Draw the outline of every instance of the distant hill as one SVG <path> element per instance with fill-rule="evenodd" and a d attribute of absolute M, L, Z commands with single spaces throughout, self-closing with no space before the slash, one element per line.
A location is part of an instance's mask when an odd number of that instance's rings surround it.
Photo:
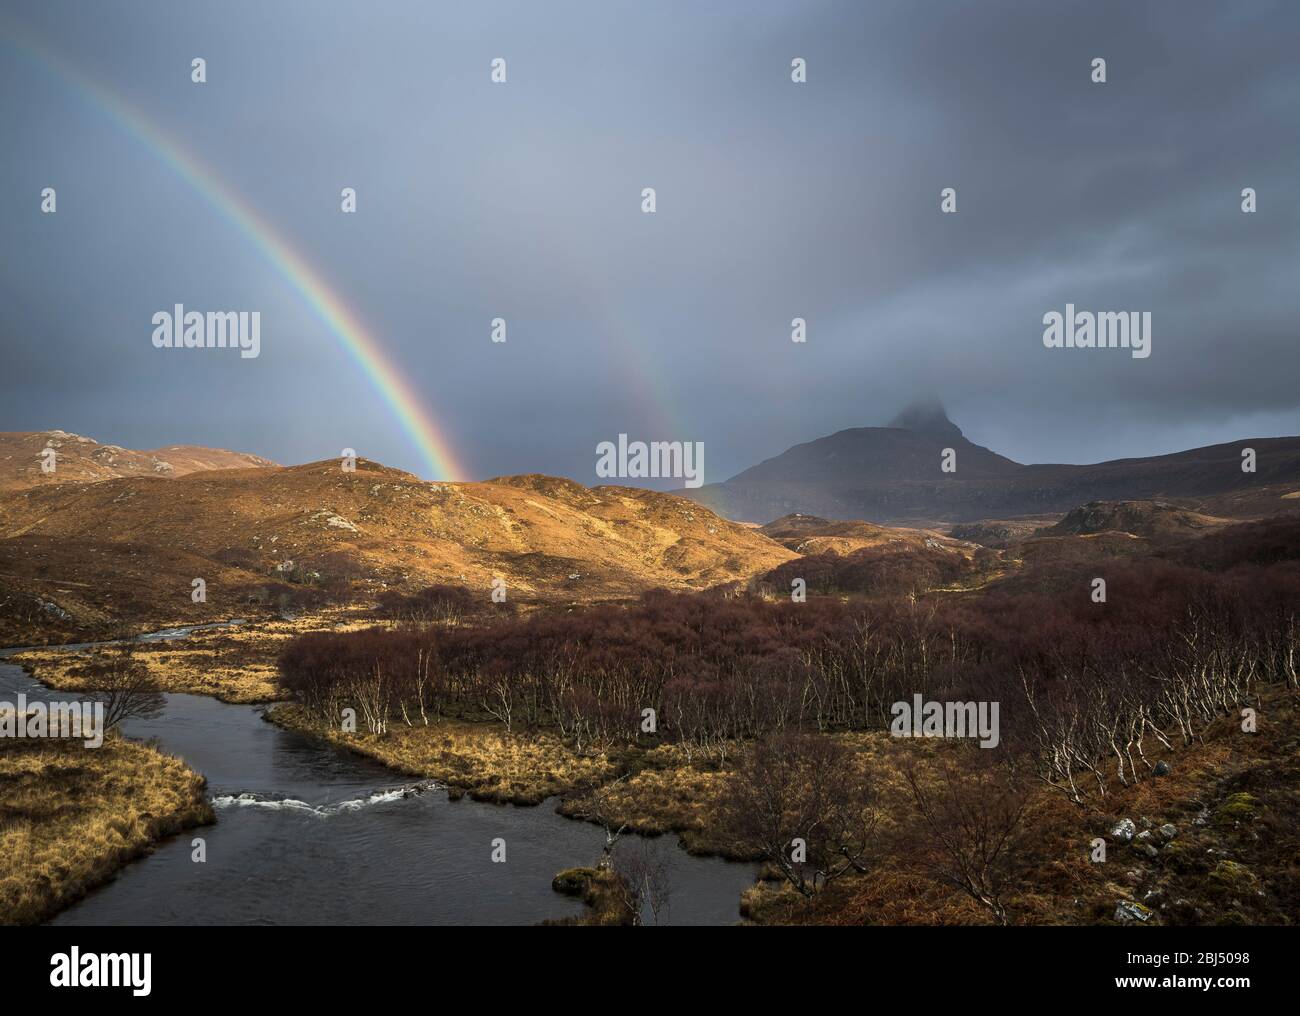
<path fill-rule="evenodd" d="M 41 486 L 0 494 L 0 631 L 8 615 L 40 619 L 46 627 L 74 630 L 115 619 L 145 623 L 235 617 L 244 612 L 260 587 L 340 592 L 365 598 L 392 587 L 412 589 L 439 583 L 463 585 L 489 600 L 493 578 L 504 579 L 509 597 L 585 600 L 632 595 L 651 587 L 698 588 L 747 579 L 796 556 L 755 529 L 721 519 L 706 508 L 670 494 L 612 486 L 587 488 L 568 480 L 536 475 L 505 477 L 482 483 L 432 483 L 364 459 L 349 473 L 334 460 L 298 466 L 207 471 L 165 480 L 155 476 Z M 207 581 L 207 603 L 193 605 L 190 585 L 196 576 Z"/>
<path fill-rule="evenodd" d="M 763 522 L 796 512 L 836 519 L 863 519 L 886 525 L 967 522 L 1066 512 L 1086 502 L 1163 499 L 1215 515 L 1258 517 L 1298 506 L 1292 497 L 1300 490 L 1300 438 L 1254 438 L 1161 456 L 1117 460 L 1089 465 L 1022 465 L 967 440 L 939 405 L 920 405 L 905 411 L 887 426 L 850 429 L 794 447 L 721 483 L 679 492 L 734 520 Z M 1242 473 L 1241 452 L 1245 446 L 1256 449 L 1257 473 Z M 956 472 L 941 472 L 944 449 L 955 451 Z"/>
<path fill-rule="evenodd" d="M 1231 520 L 1198 513 L 1167 502 L 1153 501 L 1096 502 L 1073 509 L 1056 524 L 1039 530 L 1037 536 L 1092 535 L 1107 532 L 1118 532 L 1159 540 L 1207 533 L 1231 524 Z"/>
<path fill-rule="evenodd" d="M 250 454 L 190 445 L 175 445 L 159 449 L 139 451 L 99 442 L 91 438 L 59 430 L 35 432 L 0 432 L 0 491 L 12 490 L 71 482 L 91 482 L 131 476 L 176 477 L 203 470 L 276 466 L 272 461 Z M 54 471 L 46 473 L 42 468 L 45 448 L 54 448 Z"/>
<path fill-rule="evenodd" d="M 795 512 L 762 526 L 760 532 L 801 555 L 831 554 L 847 555 L 866 548 L 880 548 L 923 547 L 931 549 L 960 549 L 968 553 L 974 549 L 971 544 L 924 529 L 890 528 L 856 520 L 834 521 Z"/>

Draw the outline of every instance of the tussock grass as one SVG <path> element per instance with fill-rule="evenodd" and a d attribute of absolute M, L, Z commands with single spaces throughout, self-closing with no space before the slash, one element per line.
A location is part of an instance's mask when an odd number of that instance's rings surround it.
<path fill-rule="evenodd" d="M 737 854 L 716 817 L 720 798 L 732 770 L 693 753 L 689 762 L 686 753 L 679 745 L 663 745 L 648 751 L 624 751 L 619 758 L 619 770 L 633 774 L 609 790 L 606 804 L 612 824 L 643 835 L 678 833 L 689 852 L 702 855 L 711 854 L 746 860 Z M 582 801 L 569 795 L 560 804 L 558 812 L 569 817 L 582 817 Z"/>
<path fill-rule="evenodd" d="M 562 894 L 580 896 L 587 908 L 582 914 L 558 919 L 549 919 L 540 923 L 549 926 L 633 926 L 635 916 L 629 909 L 619 885 L 619 875 L 610 869 L 576 868 L 557 873 L 551 888 Z"/>
<path fill-rule="evenodd" d="M 435 779 L 478 800 L 531 805 L 583 785 L 616 777 L 616 765 L 604 754 L 579 755 L 558 737 L 544 732 L 519 735 L 508 733 L 500 724 L 445 720 L 427 727 L 393 724 L 385 737 L 362 732 L 347 734 L 336 728 L 326 727 L 295 705 L 279 705 L 267 714 L 270 722 L 315 736 L 379 761 L 404 774 Z"/>
<path fill-rule="evenodd" d="M 649 749 L 621 748 L 605 752 L 579 753 L 557 735 L 545 732 L 510 734 L 499 724 L 445 719 L 431 726 L 394 724 L 386 736 L 361 732 L 350 734 L 325 726 L 296 705 L 281 704 L 266 714 L 269 721 L 325 740 L 378 761 L 407 776 L 435 779 L 448 784 L 454 797 L 464 793 L 476 800 L 532 806 L 559 795 L 558 813 L 579 819 L 583 813 L 582 793 L 594 785 L 610 785 L 623 778 L 609 793 L 610 819 L 634 832 L 649 835 L 678 833 L 691 853 L 750 859 L 736 854 L 715 816 L 720 795 L 732 770 L 695 751 L 689 754 L 679 745 L 663 745 Z"/>
<path fill-rule="evenodd" d="M 284 645 L 301 634 L 321 630 L 346 631 L 373 626 L 374 622 L 352 609 L 331 609 L 304 615 L 298 618 L 261 620 L 234 627 L 202 630 L 178 640 L 139 643 L 136 655 L 163 692 L 209 695 L 229 704 L 271 703 L 285 697 L 279 685 L 277 658 Z M 79 680 L 72 671 L 87 660 L 89 651 L 66 651 L 54 649 L 33 649 L 9 658 L 49 686 L 61 690 L 79 690 Z"/>
<path fill-rule="evenodd" d="M 178 759 L 113 736 L 99 748 L 87 749 L 78 741 L 0 739 L 0 924 L 32 924 L 41 922 L 113 876 L 121 866 L 149 851 L 160 838 L 216 820 L 204 793 L 205 781 Z"/>

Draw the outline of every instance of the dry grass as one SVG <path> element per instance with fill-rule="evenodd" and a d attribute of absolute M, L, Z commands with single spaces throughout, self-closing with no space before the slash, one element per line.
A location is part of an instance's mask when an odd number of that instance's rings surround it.
<path fill-rule="evenodd" d="M 524 735 L 508 734 L 500 724 L 444 720 L 430 727 L 394 725 L 385 737 L 364 733 L 347 734 L 319 723 L 295 705 L 281 705 L 270 711 L 268 719 L 284 727 L 307 733 L 377 760 L 406 775 L 435 779 L 478 800 L 530 805 L 589 783 L 613 778 L 618 772 L 606 754 L 577 754 L 558 737 L 544 732 Z"/>
<path fill-rule="evenodd" d="M 270 722 L 317 737 L 378 761 L 407 776 L 435 779 L 448 784 L 453 796 L 463 793 L 477 800 L 533 806 L 558 795 L 558 814 L 580 819 L 585 815 L 584 791 L 593 786 L 607 786 L 604 804 L 609 823 L 643 835 L 678 834 L 689 853 L 740 860 L 756 859 L 740 850 L 720 819 L 721 798 L 733 773 L 732 763 L 744 745 L 731 744 L 722 758 L 674 744 L 579 753 L 553 733 L 509 734 L 500 724 L 445 719 L 429 727 L 395 725 L 383 736 L 329 729 L 295 705 L 281 704 L 266 714 Z M 884 811 L 900 811 L 904 789 L 897 763 L 905 747 L 885 733 L 835 734 L 878 772 L 880 785 L 890 803 Z M 914 742 L 913 754 L 933 751 L 933 742 Z M 889 829 L 891 822 L 887 814 L 880 825 Z"/>
<path fill-rule="evenodd" d="M 31 924 L 41 922 L 105 881 L 129 861 L 149 851 L 157 839 L 215 820 L 203 790 L 206 782 L 177 759 L 113 736 L 97 749 L 87 749 L 79 742 L 0 740 L 0 924 Z"/>
<path fill-rule="evenodd" d="M 690 756 L 678 745 L 579 753 L 559 737 L 546 731 L 511 735 L 498 723 L 477 723 L 445 719 L 431 727 L 396 725 L 383 737 L 365 733 L 348 734 L 324 726 L 295 705 L 279 705 L 267 714 L 272 722 L 325 740 L 376 760 L 405 775 L 438 780 L 447 784 L 454 796 L 464 793 L 477 800 L 533 806 L 553 796 L 560 796 L 559 814 L 579 818 L 583 810 L 581 794 L 594 785 L 614 785 L 609 792 L 610 820 L 646 835 L 678 833 L 690 852 L 739 858 L 714 815 L 730 769 L 696 752 Z"/>
<path fill-rule="evenodd" d="M 1279 688 L 1266 690 L 1259 705 L 1259 733 L 1242 733 L 1239 720 L 1227 716 L 1210 729 L 1204 742 L 1166 756 L 1171 774 L 1126 788 L 1113 785 L 1106 798 L 1092 798 L 1081 808 L 1043 785 L 1035 789 L 1028 819 L 1030 834 L 1021 858 L 1026 868 L 1009 900 L 1011 923 L 1035 925 L 1112 924 L 1119 900 L 1139 902 L 1151 910 L 1151 923 L 1173 925 L 1294 924 L 1300 915 L 1300 729 L 1295 695 Z M 961 893 L 939 884 L 913 863 L 908 851 L 895 848 L 865 876 L 848 875 L 809 901 L 775 881 L 758 884 L 744 895 L 741 912 L 754 923 L 937 925 L 990 923 L 989 915 Z M 896 741 L 885 736 L 874 747 L 883 796 L 884 834 L 906 837 L 910 805 L 898 778 L 900 752 L 946 750 L 942 742 Z M 1110 830 L 1125 816 L 1140 830 L 1174 824 L 1176 836 L 1152 858 L 1109 837 Z M 1106 861 L 1091 861 L 1091 844 L 1098 836 L 1107 839 Z"/>
<path fill-rule="evenodd" d="M 243 704 L 273 702 L 285 697 L 279 686 L 277 656 L 290 639 L 308 632 L 324 630 L 348 631 L 376 624 L 363 610 L 338 608 L 311 613 L 291 620 L 273 619 L 254 621 L 234 627 L 199 630 L 180 640 L 139 643 L 136 658 L 146 665 L 161 691 L 208 695 L 228 703 Z M 91 651 L 66 651 L 54 649 L 34 649 L 10 657 L 48 686 L 61 690 L 79 690 L 79 679 L 69 671 L 87 661 Z"/>
<path fill-rule="evenodd" d="M 627 777 L 609 790 L 606 803 L 612 825 L 626 825 L 629 831 L 647 835 L 678 833 L 689 852 L 702 855 L 713 854 L 740 859 L 729 841 L 716 818 L 719 798 L 731 773 L 729 768 L 695 752 L 690 759 L 680 745 L 668 744 L 648 750 L 628 750 L 618 754 L 616 772 Z M 582 802 L 571 796 L 561 802 L 558 812 L 569 817 L 581 817 Z"/>
<path fill-rule="evenodd" d="M 553 890 L 568 895 L 580 896 L 587 909 L 581 914 L 566 918 L 546 920 L 541 923 L 550 926 L 627 926 L 633 924 L 635 916 L 630 910 L 618 885 L 619 875 L 610 869 L 576 868 L 558 872 L 552 883 Z"/>

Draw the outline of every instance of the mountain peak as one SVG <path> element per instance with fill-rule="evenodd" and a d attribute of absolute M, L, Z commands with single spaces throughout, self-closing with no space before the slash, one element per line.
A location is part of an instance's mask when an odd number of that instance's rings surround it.
<path fill-rule="evenodd" d="M 958 438 L 963 436 L 961 430 L 949 419 L 943 406 L 937 399 L 915 401 L 900 412 L 887 426 L 935 436 Z"/>

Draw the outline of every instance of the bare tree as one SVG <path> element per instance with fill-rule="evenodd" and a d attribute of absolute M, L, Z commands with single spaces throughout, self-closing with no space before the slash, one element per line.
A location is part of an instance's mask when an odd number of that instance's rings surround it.
<path fill-rule="evenodd" d="M 104 707 L 104 726 L 106 731 L 114 729 L 127 720 L 135 718 L 146 719 L 160 715 L 165 705 L 165 698 L 145 664 L 136 657 L 138 642 L 123 642 L 97 651 L 89 662 L 71 671 Z"/>
<path fill-rule="evenodd" d="M 593 784 L 575 800 L 572 816 L 600 825 L 605 833 L 605 840 L 598 869 L 611 869 L 615 844 L 628 826 L 616 818 L 617 806 L 614 794 L 615 788 L 624 782 L 625 776 L 604 784 Z"/>
<path fill-rule="evenodd" d="M 923 843 L 913 843 L 912 858 L 940 881 L 962 891 L 991 912 L 999 925 L 1008 924 L 1005 895 L 1021 870 L 1028 792 L 1008 769 L 986 763 L 969 766 L 956 756 L 965 755 L 967 764 L 976 756 L 956 751 L 940 752 L 932 765 L 924 768 L 914 762 L 902 771 L 913 802 Z"/>
<path fill-rule="evenodd" d="M 511 733 L 513 729 L 513 715 L 515 704 L 515 694 L 510 674 L 503 672 L 498 672 L 486 683 L 481 702 L 482 708 L 505 725 L 507 733 Z"/>
<path fill-rule="evenodd" d="M 653 841 L 640 837 L 632 837 L 630 841 L 625 841 L 615 854 L 613 869 L 618 878 L 619 889 L 625 906 L 633 918 L 633 925 L 641 925 L 648 906 L 654 924 L 658 925 L 662 917 L 666 917 L 670 898 L 670 883 L 667 860 L 664 855 L 662 841 Z"/>
<path fill-rule="evenodd" d="M 368 672 L 363 672 L 354 676 L 352 689 L 355 700 L 360 706 L 371 733 L 382 736 L 387 734 L 389 717 L 393 693 L 393 677 L 380 660 L 375 660 Z"/>
<path fill-rule="evenodd" d="M 875 840 L 876 816 L 872 783 L 859 756 L 829 736 L 781 732 L 752 744 L 729 783 L 723 810 L 728 829 L 742 851 L 760 855 L 777 867 L 797 891 L 808 897 L 849 870 L 866 872 L 866 860 Z"/>

